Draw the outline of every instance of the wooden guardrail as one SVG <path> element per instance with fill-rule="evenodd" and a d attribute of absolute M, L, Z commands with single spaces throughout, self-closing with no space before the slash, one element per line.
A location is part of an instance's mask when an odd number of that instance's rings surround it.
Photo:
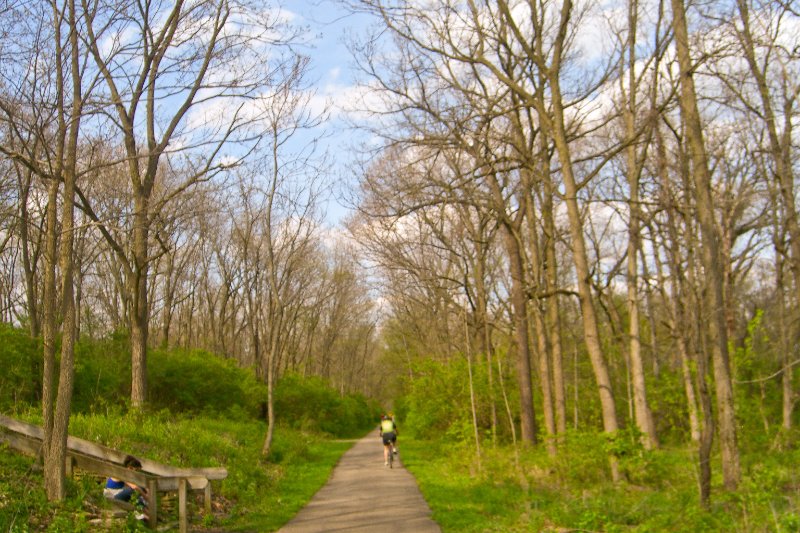
<path fill-rule="evenodd" d="M 220 467 L 202 468 L 179 468 L 138 457 L 142 465 L 142 470 L 133 470 L 123 467 L 123 460 L 129 454 L 69 435 L 67 445 L 67 474 L 71 475 L 73 467 L 100 475 L 124 480 L 147 488 L 149 498 L 148 505 L 149 526 L 155 527 L 158 520 L 158 492 L 178 492 L 179 524 L 181 533 L 188 532 L 188 521 L 186 508 L 187 490 L 204 490 L 204 503 L 206 512 L 211 513 L 211 481 L 226 479 L 228 470 Z M 5 442 L 11 447 L 28 455 L 40 456 L 44 432 L 40 426 L 31 424 L 0 414 L 0 442 Z"/>

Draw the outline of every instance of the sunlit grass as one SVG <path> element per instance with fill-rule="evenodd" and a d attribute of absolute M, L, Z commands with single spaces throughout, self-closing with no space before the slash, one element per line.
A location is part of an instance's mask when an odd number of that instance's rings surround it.
<path fill-rule="evenodd" d="M 705 510 L 699 502 L 694 462 L 690 450 L 680 448 L 649 452 L 636 464 L 640 471 L 628 473 L 631 479 L 618 483 L 597 475 L 581 461 L 570 462 L 570 452 L 563 452 L 563 458 L 553 461 L 541 447 L 520 452 L 521 470 L 514 468 L 512 448 L 484 449 L 479 466 L 474 449 L 406 438 L 402 444 L 404 464 L 415 476 L 436 520 L 444 532 L 540 532 L 579 531 L 628 532 L 798 532 L 797 490 L 785 490 L 796 483 L 794 452 L 776 453 L 768 467 L 760 461 L 757 469 L 751 470 L 746 466 L 741 487 L 736 492 L 725 492 L 716 476 L 710 508 Z M 647 483 L 637 483 L 634 474 L 646 479 Z"/>
<path fill-rule="evenodd" d="M 339 458 L 352 444 L 339 441 L 322 434 L 314 434 L 286 428 L 277 428 L 270 457 L 266 460 L 260 455 L 267 427 L 261 422 L 235 421 L 201 417 L 175 419 L 167 413 L 144 415 L 75 415 L 71 425 L 71 434 L 119 449 L 125 452 L 177 466 L 223 466 L 230 472 L 226 480 L 213 482 L 214 513 L 206 517 L 200 500 L 190 499 L 189 509 L 192 527 L 223 528 L 227 531 L 274 531 L 291 519 L 325 483 Z M 70 482 L 69 499 L 61 505 L 49 505 L 44 494 L 41 472 L 32 459 L 3 448 L 0 454 L 0 531 L 91 531 L 88 521 L 93 507 L 102 506 L 102 479 L 98 476 L 79 476 L 78 482 Z M 167 521 L 178 519 L 168 513 L 162 517 Z M 119 526 L 136 530 L 137 524 Z"/>

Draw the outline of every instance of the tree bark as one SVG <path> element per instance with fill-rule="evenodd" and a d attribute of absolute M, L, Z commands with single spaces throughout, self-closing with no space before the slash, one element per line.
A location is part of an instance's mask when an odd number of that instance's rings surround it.
<path fill-rule="evenodd" d="M 555 437 L 557 433 L 555 418 L 555 412 L 551 363 L 552 352 L 548 329 L 545 322 L 545 313 L 539 298 L 532 298 L 529 303 L 529 315 L 532 319 L 537 346 L 535 351 L 539 368 L 539 378 L 542 397 L 542 408 L 546 437 L 547 452 L 552 456 L 556 455 L 557 449 Z M 528 237 L 530 244 L 530 256 L 528 262 L 531 267 L 531 285 L 536 288 L 546 284 L 542 270 L 543 261 L 540 241 L 536 223 L 532 194 L 526 193 L 525 200 L 528 225 Z M 527 179 L 522 181 L 524 190 L 530 190 Z"/>
<path fill-rule="evenodd" d="M 51 177 L 48 187 L 48 201 L 46 215 L 45 248 L 44 257 L 43 317 L 43 368 L 42 391 L 43 429 L 43 444 L 42 451 L 43 457 L 50 457 L 50 444 L 53 440 L 54 410 L 56 392 L 55 388 L 56 348 L 55 344 L 57 329 L 55 313 L 56 303 L 58 297 L 56 289 L 56 256 L 58 252 L 58 227 L 57 202 L 60 185 L 58 178 Z"/>
<path fill-rule="evenodd" d="M 45 490 L 50 501 L 62 500 L 66 495 L 65 471 L 66 451 L 73 388 L 75 327 L 76 323 L 73 284 L 74 265 L 73 260 L 74 236 L 74 205 L 77 169 L 77 152 L 82 105 L 81 70 L 79 62 L 78 30 L 74 0 L 69 0 L 66 5 L 69 36 L 70 61 L 64 64 L 69 65 L 72 83 L 71 92 L 71 105 L 68 112 L 62 92 L 59 104 L 59 123 L 64 133 L 63 165 L 59 174 L 64 184 L 64 192 L 62 212 L 62 240 L 59 260 L 62 279 L 62 335 L 59 379 L 49 441 L 45 448 L 43 469 Z M 54 23 L 56 27 L 57 46 L 61 52 L 60 33 L 60 19 L 58 11 L 54 5 Z M 59 66 L 58 71 L 59 78 L 63 67 Z"/>
<path fill-rule="evenodd" d="M 635 419 L 637 427 L 642 434 L 642 443 L 646 449 L 654 449 L 658 444 L 654 422 L 647 398 L 647 391 L 641 347 L 638 260 L 641 235 L 639 196 L 640 176 L 643 162 L 637 152 L 637 146 L 632 142 L 636 135 L 635 115 L 638 110 L 637 94 L 638 84 L 636 76 L 636 55 L 638 15 L 638 1 L 632 0 L 628 2 L 628 25 L 627 62 L 621 63 L 627 67 L 628 79 L 627 101 L 623 109 L 623 115 L 626 135 L 629 143 L 625 151 L 626 171 L 628 186 L 628 207 L 629 213 L 627 259 L 627 304 L 629 324 L 629 354 Z M 623 95 L 627 91 L 622 84 Z"/>
<path fill-rule="evenodd" d="M 519 242 L 513 230 L 508 225 L 504 225 L 504 233 L 503 238 L 509 263 L 511 279 L 511 297 L 517 354 L 516 361 L 517 378 L 520 395 L 521 441 L 534 444 L 538 441 L 536 422 L 533 405 L 533 389 L 531 377 L 531 354 L 529 336 L 529 326 L 527 310 L 527 298 L 524 285 L 525 278 Z"/>
<path fill-rule="evenodd" d="M 548 174 L 544 180 L 544 190 L 542 202 L 542 216 L 544 223 L 545 273 L 545 286 L 547 294 L 545 321 L 549 335 L 553 377 L 554 405 L 556 420 L 556 434 L 563 435 L 566 431 L 567 423 L 565 381 L 563 366 L 563 352 L 561 336 L 560 311 L 558 295 L 558 265 L 556 253 L 557 236 L 553 203 L 554 194 L 552 182 L 549 171 L 549 157 L 545 157 L 547 150 L 546 144 L 543 139 L 541 152 L 543 162 L 542 169 Z"/>
<path fill-rule="evenodd" d="M 32 250 L 33 245 L 31 241 L 30 230 L 31 220 L 28 205 L 33 174 L 29 169 L 23 169 L 16 165 L 18 178 L 19 208 L 19 235 L 25 282 L 26 305 L 29 323 L 29 331 L 32 338 L 39 338 L 42 328 L 40 314 L 40 308 L 38 300 L 39 296 L 37 288 L 37 262 L 38 253 Z"/>
<path fill-rule="evenodd" d="M 149 226 L 149 219 L 147 195 L 137 195 L 133 232 L 133 268 L 129 274 L 128 285 L 131 298 L 130 320 L 131 358 L 131 406 L 136 409 L 141 409 L 147 401 L 147 349 L 149 333 L 148 272 L 149 268 L 148 246 Z"/>
<path fill-rule="evenodd" d="M 741 475 L 734 408 L 732 382 L 730 370 L 725 315 L 725 303 L 723 299 L 723 284 L 720 262 L 719 238 L 714 219 L 714 205 L 711 192 L 711 178 L 705 148 L 693 77 L 694 66 L 691 59 L 685 7 L 682 0 L 672 0 L 673 24 L 678 60 L 681 72 L 680 83 L 680 105 L 690 157 L 696 204 L 702 239 L 702 261 L 705 272 L 707 301 L 709 317 L 708 330 L 710 340 L 717 404 L 724 484 L 727 489 L 735 491 Z"/>
<path fill-rule="evenodd" d="M 536 102 L 539 116 L 546 134 L 554 141 L 560 164 L 564 188 L 564 199 L 568 215 L 573 262 L 576 273 L 576 280 L 583 326 L 584 340 L 596 381 L 600 399 L 604 432 L 614 434 L 619 428 L 611 382 L 601 345 L 594 300 L 591 289 L 590 273 L 583 230 L 583 224 L 578 203 L 578 186 L 574 175 L 572 159 L 565 125 L 564 108 L 560 83 L 561 65 L 573 4 L 571 0 L 565 0 L 562 4 L 557 27 L 557 35 L 554 42 L 551 63 L 545 71 L 550 87 L 551 111 L 545 108 L 541 101 Z M 615 457 L 609 456 L 612 480 L 616 482 L 621 479 L 618 462 Z"/>

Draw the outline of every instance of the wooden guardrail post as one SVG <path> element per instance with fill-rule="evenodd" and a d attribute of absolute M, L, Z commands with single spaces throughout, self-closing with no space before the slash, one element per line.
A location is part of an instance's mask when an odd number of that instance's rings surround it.
<path fill-rule="evenodd" d="M 179 523 L 180 533 L 188 533 L 187 503 L 187 480 L 184 478 L 180 478 L 178 490 L 179 508 Z"/>
<path fill-rule="evenodd" d="M 150 528 L 154 529 L 157 527 L 158 511 L 158 499 L 157 480 L 154 478 L 149 478 L 147 485 L 148 507 L 148 523 Z"/>

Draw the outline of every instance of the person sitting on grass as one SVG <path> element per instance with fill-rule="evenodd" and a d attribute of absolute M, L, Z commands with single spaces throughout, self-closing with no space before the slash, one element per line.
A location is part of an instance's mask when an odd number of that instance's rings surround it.
<path fill-rule="evenodd" d="M 147 490 L 131 482 L 127 482 L 110 476 L 107 480 L 103 493 L 106 498 L 133 503 L 137 509 L 146 510 L 147 506 Z M 141 470 L 142 466 L 141 462 L 135 457 L 129 455 L 124 458 L 123 465 L 126 468 L 137 471 Z M 143 513 L 137 512 L 136 518 L 142 520 L 148 517 Z M 134 495 L 137 495 L 136 499 L 132 502 Z"/>

